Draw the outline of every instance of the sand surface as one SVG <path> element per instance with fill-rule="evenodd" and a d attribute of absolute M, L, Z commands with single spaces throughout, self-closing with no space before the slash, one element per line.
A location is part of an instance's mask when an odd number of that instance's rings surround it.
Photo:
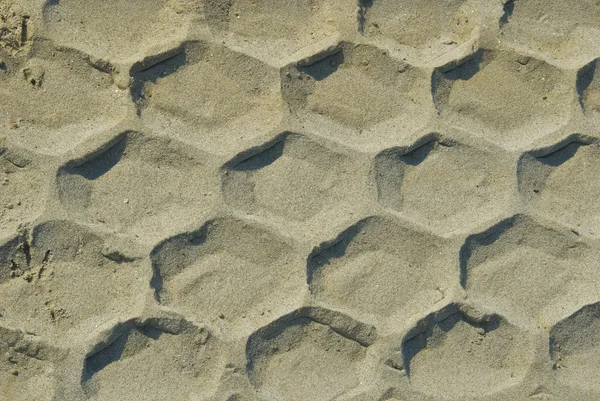
<path fill-rule="evenodd" d="M 0 0 L 0 401 L 330 401 L 599 401 L 600 391 L 600 2 L 593 0 Z"/>

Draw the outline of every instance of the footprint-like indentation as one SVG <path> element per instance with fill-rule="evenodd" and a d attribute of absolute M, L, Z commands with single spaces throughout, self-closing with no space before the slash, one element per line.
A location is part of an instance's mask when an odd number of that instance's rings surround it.
<path fill-rule="evenodd" d="M 108 340 L 95 347 L 86 358 L 82 376 L 82 385 L 86 394 L 96 400 L 123 400 L 131 398 L 134 393 L 136 399 L 153 400 L 165 399 L 190 400 L 206 399 L 214 389 L 219 373 L 219 354 L 217 341 L 206 328 L 196 326 L 188 322 L 183 322 L 175 332 L 170 328 L 161 327 L 160 321 L 118 325 Z"/>
<path fill-rule="evenodd" d="M 452 305 L 446 310 L 430 315 L 418 323 L 402 342 L 402 352 L 404 367 L 409 378 L 411 387 L 437 399 L 463 399 L 474 397 L 488 396 L 518 384 L 523 379 L 533 359 L 532 345 L 527 333 L 498 315 L 481 315 L 473 317 Z"/>
<path fill-rule="evenodd" d="M 307 279 L 311 293 L 317 299 L 337 307 L 345 307 L 354 312 L 369 315 L 388 316 L 409 310 L 412 315 L 417 310 L 426 309 L 442 299 L 446 288 L 459 277 L 454 277 L 455 264 L 442 239 L 427 233 L 403 226 L 399 221 L 382 217 L 370 217 L 357 223 L 343 232 L 336 238 L 317 247 L 310 256 L 307 263 Z"/>
<path fill-rule="evenodd" d="M 175 236 L 164 241 L 152 251 L 151 256 L 154 273 L 152 284 L 157 298 L 161 304 L 175 307 L 187 315 L 200 320 L 212 320 L 217 318 L 238 322 L 242 319 L 250 319 L 257 316 L 266 309 L 273 310 L 284 306 L 281 300 L 284 296 L 283 289 L 294 273 L 291 269 L 290 262 L 293 257 L 293 252 L 288 244 L 274 234 L 253 223 L 229 218 L 223 218 L 210 221 L 196 231 Z"/>
<path fill-rule="evenodd" d="M 476 28 L 479 24 L 479 12 L 478 5 L 472 0 L 453 0 L 442 2 L 434 0 L 415 0 L 403 1 L 401 5 L 392 0 L 359 0 L 358 30 L 371 39 L 383 42 L 390 41 L 395 45 L 424 61 L 432 60 L 452 50 L 471 39 L 476 33 Z M 427 17 L 423 17 L 423 10 L 427 10 Z"/>
<path fill-rule="evenodd" d="M 46 199 L 46 184 L 43 179 L 37 161 L 26 152 L 16 148 L 7 148 L 0 145 L 0 185 L 2 189 L 0 196 L 0 237 L 14 236 L 18 227 L 25 221 L 33 220 L 42 213 Z M 33 192 L 37 196 L 30 196 Z"/>
<path fill-rule="evenodd" d="M 225 165 L 222 174 L 222 188 L 225 200 L 229 204 L 250 214 L 271 214 L 283 219 L 299 222 L 305 222 L 331 209 L 344 209 L 338 206 L 352 196 L 357 184 L 349 155 L 327 147 L 302 135 L 285 132 L 274 140 L 240 155 Z"/>
<path fill-rule="evenodd" d="M 587 391 L 600 392 L 600 386 L 597 379 L 600 373 L 600 303 L 594 303 L 585 306 L 556 324 L 550 331 L 550 356 L 554 364 L 555 375 L 562 385 Z"/>
<path fill-rule="evenodd" d="M 600 207 L 595 200 L 600 196 L 600 185 L 596 179 L 600 173 L 600 148 L 597 142 L 589 138 L 582 138 L 572 137 L 550 149 L 527 153 L 521 158 L 519 165 L 519 186 L 522 196 L 529 206 L 573 228 L 580 233 L 593 236 L 600 236 Z"/>
<path fill-rule="evenodd" d="M 486 231 L 468 237 L 461 250 L 461 279 L 463 286 L 472 298 L 492 307 L 502 313 L 531 323 L 531 319 L 542 318 L 541 323 L 553 322 L 563 308 L 579 304 L 598 293 L 598 282 L 593 258 L 588 250 L 589 246 L 582 241 L 578 234 L 566 229 L 543 225 L 529 217 L 520 214 L 499 223 Z"/>
<path fill-rule="evenodd" d="M 503 37 L 509 42 L 518 44 L 537 51 L 541 50 L 557 58 L 573 59 L 582 58 L 597 53 L 596 46 L 597 41 L 600 36 L 600 31 L 598 22 L 600 17 L 600 6 L 596 0 L 582 0 L 570 3 L 559 0 L 531 0 L 523 2 L 510 0 L 505 2 L 504 14 L 500 21 L 500 25 Z"/>
<path fill-rule="evenodd" d="M 375 158 L 374 171 L 379 201 L 383 205 L 397 211 L 404 211 L 427 224 L 449 231 L 489 218 L 499 211 L 510 195 L 511 179 L 504 173 L 508 167 L 503 165 L 502 151 L 480 150 L 469 145 L 434 137 L 425 138 L 415 145 L 408 148 L 394 148 L 383 151 Z"/>
<path fill-rule="evenodd" d="M 281 318 L 260 329 L 249 337 L 246 348 L 248 374 L 252 383 L 262 395 L 284 401 L 307 399 L 319 401 L 327 401 L 344 394 L 360 385 L 367 347 L 374 341 L 375 335 L 374 328 L 356 321 L 340 313 L 320 309 L 304 308 Z"/>
<path fill-rule="evenodd" d="M 247 1 L 241 0 L 219 1 L 210 0 L 205 2 L 205 13 L 208 23 L 217 28 L 225 31 L 228 39 L 261 59 L 276 63 L 305 47 L 309 46 L 336 33 L 335 22 L 344 11 L 344 4 L 326 0 L 296 0 L 291 2 L 284 0 L 258 1 Z"/>
<path fill-rule="evenodd" d="M 0 400 L 23 401 L 35 400 L 44 401 L 53 401 L 56 383 L 53 377 L 54 367 L 52 361 L 53 357 L 58 356 L 58 351 L 40 342 L 34 337 L 19 331 L 10 330 L 0 327 L 0 365 Z"/>
<path fill-rule="evenodd" d="M 283 96 L 292 109 L 326 117 L 345 127 L 362 130 L 387 120 L 396 119 L 407 120 L 403 123 L 413 127 L 426 117 L 429 103 L 427 85 L 427 79 L 421 71 L 405 63 L 392 58 L 384 51 L 369 45 L 355 44 L 343 42 L 336 48 L 298 63 L 283 70 L 282 87 Z"/>
<path fill-rule="evenodd" d="M 145 273 L 133 258 L 112 247 L 96 234 L 83 227 L 70 222 L 54 220 L 39 224 L 29 233 L 25 233 L 0 246 L 0 321 L 9 326 L 22 329 L 28 332 L 67 343 L 82 332 L 92 330 L 101 322 L 130 313 L 142 300 L 149 273 Z"/>
<path fill-rule="evenodd" d="M 432 94 L 438 111 L 444 119 L 471 132 L 503 146 L 512 147 L 526 144 L 559 128 L 570 117 L 571 103 L 570 84 L 565 72 L 541 60 L 511 52 L 498 52 L 487 50 L 480 50 L 457 67 L 455 62 L 434 71 L 432 81 Z"/>
<path fill-rule="evenodd" d="M 175 0 L 158 0 L 154 1 L 134 0 L 115 0 L 98 2 L 93 0 L 47 0 L 44 11 L 45 34 L 60 45 L 72 47 L 96 57 L 108 59 L 112 62 L 131 62 L 145 50 L 170 40 L 174 40 L 180 36 L 185 26 L 184 14 L 178 13 L 177 4 L 182 2 Z"/>
<path fill-rule="evenodd" d="M 131 102 L 126 91 L 116 90 L 110 75 L 95 68 L 84 57 L 73 52 L 55 50 L 49 54 L 42 51 L 34 52 L 31 59 L 20 65 L 11 63 L 0 79 L 0 126 L 7 137 L 21 146 L 32 151 L 54 155 L 63 153 L 73 148 L 86 139 L 118 123 L 131 108 Z"/>
<path fill-rule="evenodd" d="M 263 129 L 267 126 L 269 119 L 274 119 L 275 109 L 280 102 L 279 87 L 280 83 L 279 70 L 247 55 L 230 50 L 224 46 L 202 42 L 185 43 L 179 53 L 166 60 L 140 72 L 134 73 L 133 97 L 138 105 L 138 110 L 143 120 L 160 130 L 164 130 L 165 126 L 186 124 L 196 128 L 183 132 L 172 131 L 174 135 L 184 136 L 186 140 L 195 139 L 204 139 L 202 146 L 216 146 L 228 141 L 238 142 L 241 138 L 250 136 L 253 131 L 249 128 L 261 122 Z M 217 131 L 224 127 L 228 127 L 227 131 Z M 210 79 L 198 79 L 198 77 L 210 77 Z"/>
<path fill-rule="evenodd" d="M 175 140 L 145 135 L 137 132 L 125 132 L 98 150 L 80 159 L 72 160 L 59 169 L 56 180 L 60 202 L 73 217 L 94 223 L 106 224 L 120 231 L 147 233 L 150 226 L 154 235 L 158 234 L 165 224 L 188 224 L 191 210 L 197 213 L 209 209 L 217 195 L 218 182 L 211 182 L 212 177 L 208 172 L 209 156 Z"/>

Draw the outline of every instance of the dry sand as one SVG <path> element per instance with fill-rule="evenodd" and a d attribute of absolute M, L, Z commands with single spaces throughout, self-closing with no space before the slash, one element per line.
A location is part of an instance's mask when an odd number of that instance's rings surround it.
<path fill-rule="evenodd" d="M 600 109 L 600 3 L 595 0 L 73 0 L 0 0 L 0 401 L 164 401 L 439 401 L 600 400 Z"/>

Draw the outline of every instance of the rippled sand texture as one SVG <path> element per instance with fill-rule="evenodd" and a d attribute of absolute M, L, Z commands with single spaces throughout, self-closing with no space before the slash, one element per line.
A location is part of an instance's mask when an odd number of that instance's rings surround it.
<path fill-rule="evenodd" d="M 555 401 L 600 399 L 600 46 L 600 2 L 589 0 L 1 0 L 0 5 L 0 401 L 181 401 Z"/>

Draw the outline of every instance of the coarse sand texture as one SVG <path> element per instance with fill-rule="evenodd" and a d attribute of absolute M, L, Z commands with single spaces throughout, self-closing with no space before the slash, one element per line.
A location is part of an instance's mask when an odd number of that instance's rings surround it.
<path fill-rule="evenodd" d="M 599 401 L 600 395 L 600 0 L 0 0 L 0 401 Z"/>

